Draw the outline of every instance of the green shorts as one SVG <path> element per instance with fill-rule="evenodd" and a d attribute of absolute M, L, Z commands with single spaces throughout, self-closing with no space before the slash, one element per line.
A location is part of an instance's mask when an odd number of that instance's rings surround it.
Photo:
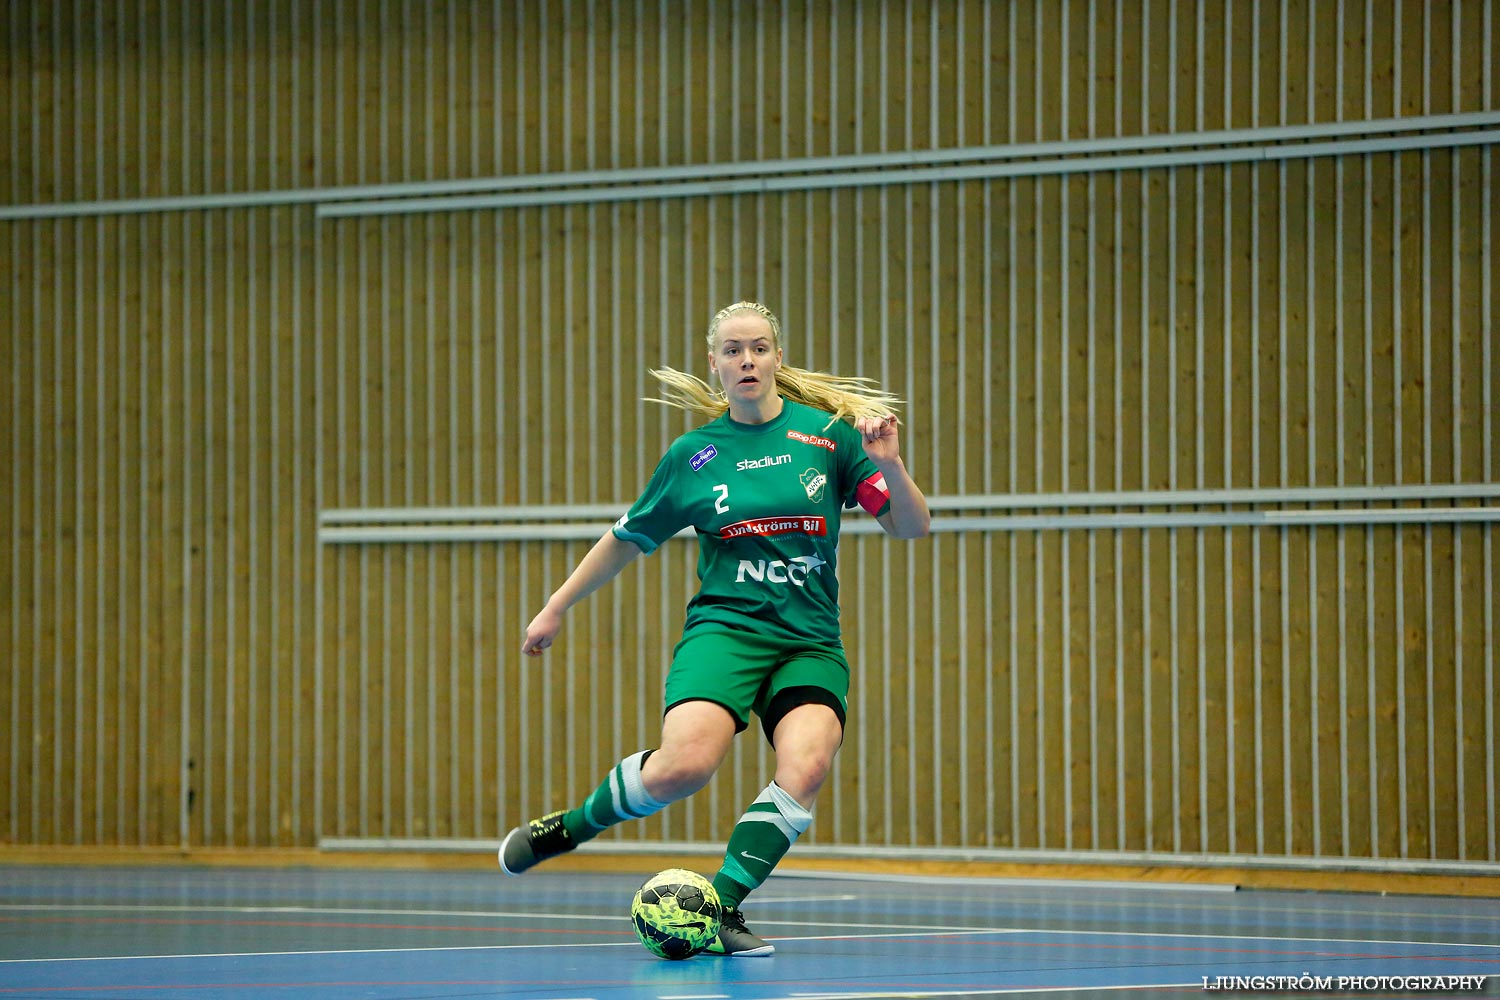
<path fill-rule="evenodd" d="M 737 733 L 747 728 L 751 711 L 761 718 L 767 740 L 771 739 L 777 724 L 791 709 L 809 703 L 826 705 L 835 712 L 842 728 L 846 718 L 850 670 L 841 648 L 809 645 L 744 633 L 710 632 L 689 636 L 677 643 L 665 686 L 665 710 L 687 701 L 706 700 L 723 706 L 735 719 Z"/>

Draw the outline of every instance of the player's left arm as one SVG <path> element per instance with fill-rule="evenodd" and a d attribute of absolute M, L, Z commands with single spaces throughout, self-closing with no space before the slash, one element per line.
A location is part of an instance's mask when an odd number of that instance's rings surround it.
<path fill-rule="evenodd" d="M 930 514 L 925 497 L 907 471 L 899 454 L 898 419 L 894 414 L 883 418 L 861 417 L 854 422 L 855 430 L 860 434 L 864 452 L 880 472 L 889 498 L 889 508 L 877 517 L 877 521 L 888 534 L 898 539 L 913 539 L 925 537 L 930 533 Z"/>

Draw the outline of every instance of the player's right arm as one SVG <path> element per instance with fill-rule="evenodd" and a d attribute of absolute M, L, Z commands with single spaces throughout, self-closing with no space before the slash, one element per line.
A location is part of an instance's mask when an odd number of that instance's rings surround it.
<path fill-rule="evenodd" d="M 521 652 L 535 657 L 551 646 L 562 627 L 564 615 L 574 604 L 591 594 L 617 575 L 643 551 L 636 543 L 616 537 L 612 528 L 593 546 L 566 580 L 551 596 L 544 607 L 528 625 Z"/>
<path fill-rule="evenodd" d="M 521 652 L 533 656 L 539 655 L 550 646 L 561 629 L 564 615 L 573 605 L 604 585 L 639 555 L 650 553 L 687 523 L 679 501 L 676 471 L 682 464 L 679 444 L 674 442 L 655 470 L 645 490 L 632 506 L 596 543 L 528 626 Z"/>

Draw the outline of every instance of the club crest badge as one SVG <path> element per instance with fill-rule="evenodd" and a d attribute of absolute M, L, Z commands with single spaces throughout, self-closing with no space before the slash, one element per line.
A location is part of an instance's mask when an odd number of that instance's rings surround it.
<path fill-rule="evenodd" d="M 806 491 L 809 500 L 815 502 L 820 501 L 827 480 L 827 476 L 813 468 L 808 468 L 799 478 Z"/>

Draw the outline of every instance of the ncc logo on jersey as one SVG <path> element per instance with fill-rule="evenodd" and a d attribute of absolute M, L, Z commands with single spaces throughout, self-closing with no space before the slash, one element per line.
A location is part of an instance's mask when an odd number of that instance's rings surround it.
<path fill-rule="evenodd" d="M 821 576 L 821 568 L 828 563 L 817 556 L 797 556 L 788 561 L 778 560 L 740 560 L 736 583 L 744 583 L 747 578 L 759 582 L 782 584 L 790 583 L 803 588 L 810 573 L 816 572 Z"/>

